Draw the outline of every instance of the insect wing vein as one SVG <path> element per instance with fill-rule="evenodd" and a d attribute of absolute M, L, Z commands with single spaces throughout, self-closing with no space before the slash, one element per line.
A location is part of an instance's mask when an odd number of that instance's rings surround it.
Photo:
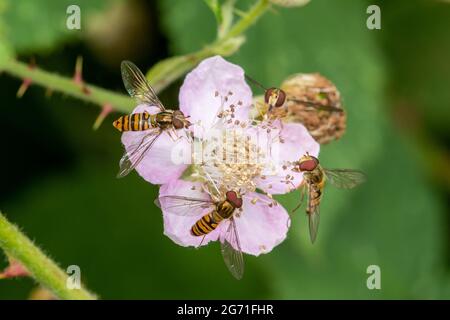
<path fill-rule="evenodd" d="M 122 77 L 124 85 L 130 96 L 136 99 L 139 103 L 143 103 L 158 107 L 162 111 L 166 110 L 165 109 L 152 87 L 149 84 L 145 77 L 136 65 L 129 61 L 123 61 L 121 65 L 121 69 Z"/>
<path fill-rule="evenodd" d="M 324 169 L 326 176 L 330 183 L 339 188 L 345 189 L 349 189 L 353 188 L 362 183 L 366 180 L 366 175 L 362 172 L 357 170 L 345 169 Z"/>
<path fill-rule="evenodd" d="M 238 280 L 242 278 L 244 271 L 244 261 L 237 230 L 235 221 L 232 217 L 229 221 L 230 222 L 224 238 L 221 244 L 221 250 L 224 261 L 227 267 L 234 277 Z"/>
<path fill-rule="evenodd" d="M 197 216 L 201 214 L 205 208 L 211 209 L 216 205 L 212 200 L 193 198 L 181 196 L 161 196 L 155 200 L 155 204 L 163 210 L 176 215 L 183 216 Z"/>
<path fill-rule="evenodd" d="M 158 139 L 162 132 L 161 130 L 155 130 L 144 136 L 139 144 L 135 147 L 130 148 L 132 151 L 129 152 L 126 150 L 119 163 L 120 169 L 117 175 L 118 178 L 121 178 L 129 174 L 140 162 L 151 148 L 156 140 Z"/>

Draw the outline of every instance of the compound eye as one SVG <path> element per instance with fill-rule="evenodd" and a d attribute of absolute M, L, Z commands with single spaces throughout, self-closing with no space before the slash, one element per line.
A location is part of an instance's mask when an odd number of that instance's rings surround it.
<path fill-rule="evenodd" d="M 226 193 L 226 199 L 231 203 L 232 203 L 235 208 L 241 208 L 243 203 L 242 200 L 242 198 L 238 197 L 237 193 L 233 191 L 229 191 L 227 192 Z"/>
<path fill-rule="evenodd" d="M 311 171 L 315 169 L 317 167 L 318 163 L 317 159 L 316 158 L 313 158 L 303 161 L 300 162 L 299 167 L 300 171 Z"/>
<path fill-rule="evenodd" d="M 284 105 L 286 98 L 286 94 L 283 90 L 279 89 L 278 91 L 278 95 L 277 100 L 275 104 L 275 107 L 280 107 Z"/>
<path fill-rule="evenodd" d="M 264 100 L 267 105 L 269 102 L 270 98 L 274 92 L 275 89 L 276 91 L 276 88 L 270 88 L 265 91 Z"/>
<path fill-rule="evenodd" d="M 184 122 L 181 120 L 177 118 L 173 118 L 172 121 L 172 123 L 175 129 L 180 129 L 184 128 Z"/>

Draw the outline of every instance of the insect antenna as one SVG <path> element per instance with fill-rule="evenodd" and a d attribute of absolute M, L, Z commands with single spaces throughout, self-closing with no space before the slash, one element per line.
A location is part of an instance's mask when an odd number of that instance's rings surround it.
<path fill-rule="evenodd" d="M 259 87 L 265 91 L 268 89 L 266 88 L 260 83 L 246 74 L 245 73 L 245 78 L 250 82 Z"/>

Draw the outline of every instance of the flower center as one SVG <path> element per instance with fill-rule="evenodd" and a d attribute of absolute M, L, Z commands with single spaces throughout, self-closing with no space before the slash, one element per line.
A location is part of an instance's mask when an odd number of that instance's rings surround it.
<path fill-rule="evenodd" d="M 196 168 L 199 175 L 205 177 L 208 182 L 216 185 L 220 192 L 225 192 L 229 190 L 237 191 L 241 193 L 256 191 L 255 177 L 260 177 L 265 166 L 267 152 L 269 144 L 267 138 L 263 138 L 253 132 L 251 127 L 245 129 L 239 128 L 216 130 L 210 132 L 206 138 L 201 141 L 202 152 L 198 158 L 199 153 L 197 151 L 194 160 L 197 165 Z"/>

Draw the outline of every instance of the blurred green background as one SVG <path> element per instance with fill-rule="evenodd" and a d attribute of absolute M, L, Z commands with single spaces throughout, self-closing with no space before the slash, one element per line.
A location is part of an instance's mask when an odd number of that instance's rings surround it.
<path fill-rule="evenodd" d="M 85 285 L 105 299 L 205 298 L 290 299 L 342 298 L 387 299 L 450 298 L 450 92 L 448 88 L 450 81 L 450 3 L 446 1 L 353 1 L 313 0 L 306 7 L 294 9 L 277 8 L 268 13 L 246 33 L 247 41 L 237 53 L 227 59 L 242 66 L 252 76 L 268 86 L 280 84 L 288 75 L 299 72 L 319 72 L 333 81 L 341 92 L 348 115 L 348 130 L 341 140 L 321 147 L 320 159 L 326 167 L 360 168 L 368 174 L 368 182 L 358 189 L 344 191 L 328 188 L 323 201 L 321 226 L 318 239 L 314 246 L 309 243 L 306 217 L 301 212 L 294 215 L 288 239 L 268 254 L 258 257 L 247 256 L 244 280 L 236 281 L 226 270 L 217 243 L 198 249 L 180 247 L 164 236 L 161 213 L 153 204 L 158 188 L 145 182 L 135 172 L 121 181 L 115 178 L 122 149 L 119 135 L 110 124 L 118 114 L 110 115 L 98 131 L 91 130 L 99 108 L 57 93 L 48 99 L 42 87 L 32 86 L 21 100 L 15 97 L 21 81 L 4 74 L 0 75 L 2 144 L 1 169 L 1 210 L 64 268 L 72 264 L 80 265 Z M 214 40 L 215 18 L 202 0 L 122 1 L 0 0 L 0 35 L 5 34 L 22 62 L 34 57 L 39 67 L 71 76 L 77 54 L 84 56 L 84 77 L 87 82 L 124 93 L 119 70 L 120 61 L 129 58 L 146 71 L 160 59 L 197 50 Z M 25 299 L 36 285 L 31 279 L 0 280 L 0 299 Z M 79 4 L 82 12 L 82 31 L 68 31 L 65 27 L 66 9 L 69 4 Z M 368 30 L 366 7 L 377 3 L 381 8 L 382 30 Z M 367 290 L 368 265 L 380 265 L 382 290 Z M 166 105 L 176 105 L 181 79 L 160 95 Z M 290 209 L 297 203 L 298 193 L 277 198 Z M 240 0 L 238 6 L 246 9 L 253 1 Z M 1 252 L 0 269 L 7 266 Z"/>

